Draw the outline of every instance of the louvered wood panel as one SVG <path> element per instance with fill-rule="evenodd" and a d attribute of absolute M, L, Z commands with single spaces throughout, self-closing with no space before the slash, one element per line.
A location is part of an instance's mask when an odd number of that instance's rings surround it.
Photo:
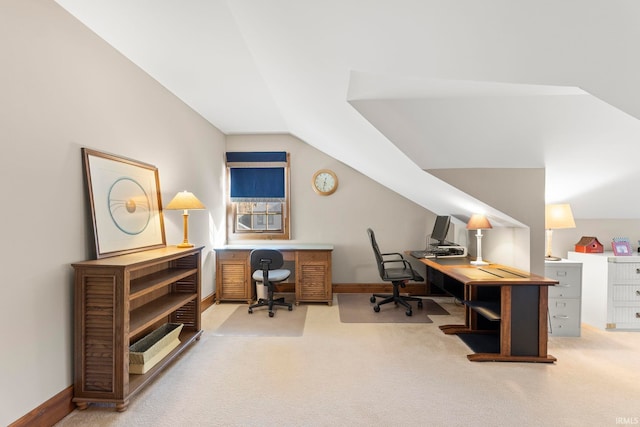
<path fill-rule="evenodd" d="M 197 323 L 199 317 L 196 311 L 196 302 L 192 301 L 184 305 L 175 311 L 172 315 L 171 322 L 174 323 L 183 323 L 185 329 L 191 329 L 195 330 Z"/>
<path fill-rule="evenodd" d="M 84 334 L 84 355 L 83 365 L 84 391 L 114 392 L 115 362 L 114 358 L 115 338 L 115 282 L 113 277 L 87 277 L 85 281 L 84 296 L 85 313 Z"/>
<path fill-rule="evenodd" d="M 173 267 L 183 269 L 188 269 L 197 268 L 198 266 L 198 258 L 199 258 L 195 253 L 194 255 L 183 257 L 173 261 Z"/>
<path fill-rule="evenodd" d="M 300 282 L 296 285 L 300 287 L 300 293 L 304 299 L 320 299 L 318 300 L 326 299 L 327 295 L 325 283 L 326 281 L 326 269 L 325 264 L 316 264 L 306 263 L 298 267 L 300 270 L 299 274 Z"/>
<path fill-rule="evenodd" d="M 189 276 L 174 283 L 173 288 L 174 286 L 174 292 L 192 293 L 196 291 L 198 281 L 197 274 L 192 274 L 194 275 Z"/>
<path fill-rule="evenodd" d="M 224 263 L 221 265 L 222 281 L 219 285 L 221 289 L 221 299 L 227 299 L 231 300 L 236 299 L 248 299 L 246 282 L 248 273 L 244 263 Z"/>

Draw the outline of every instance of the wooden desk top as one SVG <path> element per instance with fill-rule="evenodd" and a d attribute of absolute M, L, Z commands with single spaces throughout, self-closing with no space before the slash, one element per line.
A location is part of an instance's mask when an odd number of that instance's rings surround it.
<path fill-rule="evenodd" d="M 488 285 L 492 286 L 501 285 L 525 285 L 552 286 L 560 282 L 514 268 L 492 263 L 480 266 L 470 264 L 469 258 L 433 258 L 431 259 L 418 259 L 423 263 L 445 274 L 466 285 L 472 285 L 477 286 Z"/>
<path fill-rule="evenodd" d="M 289 250 L 295 250 L 299 251 L 308 250 L 316 250 L 331 251 L 335 248 L 331 244 L 311 243 L 280 242 L 268 241 L 263 241 L 265 242 L 242 244 L 230 244 L 219 246 L 213 248 L 214 251 L 241 250 L 266 249 Z"/>

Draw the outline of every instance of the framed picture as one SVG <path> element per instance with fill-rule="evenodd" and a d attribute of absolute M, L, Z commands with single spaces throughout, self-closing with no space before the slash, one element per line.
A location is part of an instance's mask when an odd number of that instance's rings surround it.
<path fill-rule="evenodd" d="M 96 254 L 97 259 L 166 246 L 158 172 L 155 166 L 82 147 L 83 158 L 91 212 Z"/>
<path fill-rule="evenodd" d="M 632 251 L 629 240 L 614 240 L 612 243 L 612 248 L 615 256 L 628 256 L 632 255 Z"/>

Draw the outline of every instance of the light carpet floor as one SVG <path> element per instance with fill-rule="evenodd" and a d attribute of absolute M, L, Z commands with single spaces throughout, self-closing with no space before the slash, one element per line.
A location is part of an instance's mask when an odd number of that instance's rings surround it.
<path fill-rule="evenodd" d="M 379 312 L 375 312 L 372 308 L 376 305 L 370 302 L 371 294 L 360 294 L 345 293 L 337 295 L 338 304 L 341 322 L 346 323 L 433 323 L 429 315 L 446 315 L 450 314 L 436 302 L 427 298 L 423 299 L 423 308 L 417 308 L 417 302 L 410 302 L 412 309 L 412 316 L 407 316 L 405 307 L 399 304 L 389 303 L 382 305 Z M 383 301 L 383 298 L 378 298 L 377 302 Z"/>
<path fill-rule="evenodd" d="M 212 333 L 242 304 L 223 303 L 209 308 L 203 315 L 203 337 L 133 399 L 127 411 L 118 414 L 111 408 L 91 406 L 86 411 L 75 411 L 59 423 L 59 427 L 84 426 L 343 426 L 614 426 L 640 418 L 640 332 L 606 332 L 583 325 L 581 338 L 549 338 L 549 353 L 559 358 L 555 364 L 469 362 L 465 356 L 471 351 L 458 337 L 444 335 L 437 327 L 442 324 L 462 321 L 462 308 L 445 297 L 436 299 L 452 316 L 434 316 L 431 324 L 340 323 L 336 297 L 333 305 L 308 304 L 303 336 L 297 337 L 254 337 L 216 336 Z"/>
<path fill-rule="evenodd" d="M 307 305 L 293 306 L 293 310 L 289 312 L 287 307 L 274 307 L 274 317 L 268 317 L 268 307 L 254 308 L 252 314 L 248 314 L 248 305 L 241 305 L 233 312 L 225 322 L 211 333 L 216 336 L 268 336 L 273 337 L 282 336 L 300 336 L 303 334 L 307 311 Z"/>

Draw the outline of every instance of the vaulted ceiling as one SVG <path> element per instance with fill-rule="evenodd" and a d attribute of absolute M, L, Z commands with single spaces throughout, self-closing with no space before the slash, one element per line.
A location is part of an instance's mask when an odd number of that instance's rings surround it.
<path fill-rule="evenodd" d="M 268 0 L 56 0 L 64 8 L 225 133 L 290 133 L 437 214 L 485 211 L 509 224 L 517 221 L 433 177 L 426 169 L 455 168 L 546 168 L 546 202 L 570 202 L 576 218 L 636 218 L 640 203 L 633 195 L 636 160 L 640 157 L 640 57 L 635 49 L 640 36 L 640 3 L 632 0 L 456 0 Z"/>

